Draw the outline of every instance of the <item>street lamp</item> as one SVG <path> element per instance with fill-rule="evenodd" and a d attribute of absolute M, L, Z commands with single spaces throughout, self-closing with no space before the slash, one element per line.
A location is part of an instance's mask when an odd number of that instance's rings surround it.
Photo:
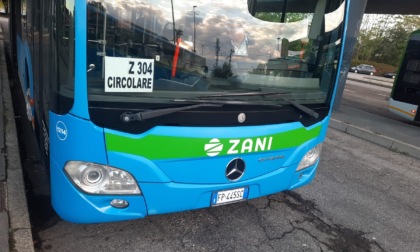
<path fill-rule="evenodd" d="M 193 6 L 193 19 L 194 25 L 193 29 L 194 27 L 193 42 L 193 51 L 195 54 L 196 50 L 196 27 L 195 12 L 195 8 L 198 6 Z"/>

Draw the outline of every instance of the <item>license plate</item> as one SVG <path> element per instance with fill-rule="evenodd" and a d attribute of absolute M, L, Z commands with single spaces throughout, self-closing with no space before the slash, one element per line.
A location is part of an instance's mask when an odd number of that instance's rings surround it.
<path fill-rule="evenodd" d="M 231 203 L 244 200 L 248 198 L 248 194 L 249 188 L 247 187 L 243 187 L 245 188 L 241 188 L 230 190 L 214 192 L 212 196 L 212 202 L 211 200 L 212 206 L 213 206 Z"/>

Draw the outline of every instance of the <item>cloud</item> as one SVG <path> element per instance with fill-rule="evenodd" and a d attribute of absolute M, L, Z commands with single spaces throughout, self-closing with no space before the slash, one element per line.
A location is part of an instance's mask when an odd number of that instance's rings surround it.
<path fill-rule="evenodd" d="M 308 32 L 308 24 L 306 20 L 293 23 L 277 23 L 260 20 L 252 16 L 248 10 L 247 0 L 233 0 L 229 1 L 209 0 L 181 1 L 173 0 L 176 29 L 183 29 L 182 39 L 189 43 L 194 41 L 194 10 L 195 12 L 196 48 L 197 54 L 204 56 L 210 66 L 216 59 L 216 40 L 219 39 L 219 61 L 225 61 L 234 47 L 234 36 L 241 39 L 240 32 L 246 38 L 248 50 L 248 57 L 233 57 L 232 60 L 238 60 L 256 65 L 266 61 L 270 58 L 278 55 L 279 42 L 284 38 L 293 41 L 306 37 Z M 172 12 L 171 1 L 165 0 L 151 0 L 147 1 L 139 0 L 89 0 L 89 2 L 105 3 L 108 15 L 124 19 L 128 22 L 132 22 L 156 33 L 167 37 L 169 41 L 173 39 L 173 31 L 164 31 L 164 27 L 172 29 Z"/>

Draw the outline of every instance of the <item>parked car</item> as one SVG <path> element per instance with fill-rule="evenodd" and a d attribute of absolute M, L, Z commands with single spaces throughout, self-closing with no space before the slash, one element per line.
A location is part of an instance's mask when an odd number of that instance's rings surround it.
<path fill-rule="evenodd" d="M 350 71 L 355 73 L 359 73 L 373 75 L 376 71 L 376 70 L 372 65 L 362 64 L 355 67 L 350 68 Z"/>
<path fill-rule="evenodd" d="M 384 77 L 389 78 L 395 79 L 396 75 L 396 73 L 394 72 L 387 72 L 389 73 L 385 73 L 384 76 Z"/>

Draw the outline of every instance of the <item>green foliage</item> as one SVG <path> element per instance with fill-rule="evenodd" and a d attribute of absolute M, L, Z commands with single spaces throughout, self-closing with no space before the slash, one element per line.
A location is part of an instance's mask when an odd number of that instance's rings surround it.
<path fill-rule="evenodd" d="M 365 15 L 361 29 L 354 50 L 353 59 L 362 62 L 376 62 L 392 66 L 396 68 L 399 65 L 405 49 L 410 32 L 411 33 L 420 27 L 420 16 L 386 15 Z"/>
<path fill-rule="evenodd" d="M 312 14 L 302 13 L 287 13 L 286 16 L 286 22 L 288 23 L 300 21 L 307 19 L 311 16 L 312 16 Z"/>
<path fill-rule="evenodd" d="M 226 79 L 232 76 L 233 76 L 231 64 L 228 63 L 230 62 L 224 62 L 222 66 L 216 67 L 213 71 L 213 76 L 215 77 L 222 78 Z"/>
<path fill-rule="evenodd" d="M 265 72 L 266 66 L 266 64 L 261 63 L 249 73 L 253 74 L 264 75 L 265 75 L 266 71 Z"/>
<path fill-rule="evenodd" d="M 288 49 L 292 51 L 298 51 L 302 50 L 303 46 L 300 40 L 296 40 L 298 41 L 293 41 L 289 43 L 289 45 Z"/>
<path fill-rule="evenodd" d="M 281 18 L 281 13 L 271 12 L 259 12 L 257 13 L 256 13 L 255 17 L 262 20 L 272 22 L 280 22 Z"/>
<path fill-rule="evenodd" d="M 274 22 L 280 22 L 281 20 L 282 13 L 274 12 L 257 12 L 255 16 L 257 18 L 265 21 Z M 301 21 L 310 17 L 313 14 L 301 13 L 286 13 L 285 20 L 286 23 Z"/>

